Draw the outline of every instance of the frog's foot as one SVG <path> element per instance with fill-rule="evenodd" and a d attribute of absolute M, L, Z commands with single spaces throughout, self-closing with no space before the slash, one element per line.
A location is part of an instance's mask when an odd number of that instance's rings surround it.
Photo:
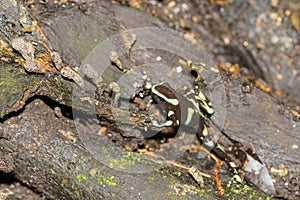
<path fill-rule="evenodd" d="M 160 125 L 157 121 L 153 121 L 152 124 L 154 127 L 162 128 L 163 127 L 168 127 L 172 125 L 174 123 L 170 120 L 167 120 L 167 121 L 161 124 Z"/>

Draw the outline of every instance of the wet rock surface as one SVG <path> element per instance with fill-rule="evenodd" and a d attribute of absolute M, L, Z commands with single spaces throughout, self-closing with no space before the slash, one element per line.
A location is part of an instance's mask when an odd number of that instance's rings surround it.
<path fill-rule="evenodd" d="M 260 157 L 266 164 L 273 179 L 278 195 L 290 199 L 297 199 L 299 195 L 299 136 L 299 122 L 295 121 L 293 114 L 285 104 L 279 104 L 279 99 L 297 108 L 299 96 L 299 57 L 297 49 L 299 34 L 296 21 L 292 18 L 298 11 L 291 8 L 292 3 L 284 2 L 276 3 L 261 1 L 244 3 L 239 1 L 229 2 L 225 5 L 213 4 L 209 1 L 189 1 L 185 3 L 173 1 L 154 1 L 150 4 L 142 1 L 138 5 L 141 10 L 150 12 L 161 20 L 134 9 L 116 4 L 86 4 L 75 1 L 65 3 L 49 1 L 45 4 L 37 3 L 25 5 L 43 31 L 51 49 L 59 52 L 63 61 L 75 72 L 89 52 L 98 44 L 114 34 L 120 33 L 127 28 L 137 28 L 142 21 L 142 26 L 161 27 L 170 26 L 183 32 L 185 37 L 191 42 L 197 42 L 211 52 L 216 63 L 229 62 L 239 64 L 242 69 L 241 74 L 246 73 L 263 80 L 272 87 L 272 92 L 281 91 L 280 98 L 267 94 L 253 86 L 251 82 L 240 75 L 237 80 L 229 76 L 224 78 L 226 91 L 226 118 L 224 129 L 230 137 L 243 143 L 251 143 Z M 73 138 L 76 131 L 72 121 L 71 106 L 88 113 L 90 107 L 82 108 L 72 103 L 72 90 L 77 87 L 72 80 L 67 80 L 61 77 L 61 72 L 52 69 L 55 65 L 50 58 L 51 68 L 46 68 L 42 75 L 26 72 L 21 62 L 13 64 L 1 65 L 0 69 L 1 103 L 1 116 L 5 116 L 0 125 L 1 150 L 16 159 L 16 163 L 12 163 L 18 179 L 46 194 L 49 198 L 82 198 L 86 195 L 99 196 L 107 193 L 107 198 L 123 199 L 130 193 L 125 182 L 121 181 L 123 192 L 108 185 L 108 190 L 82 191 L 75 194 L 69 191 L 62 191 L 71 182 L 61 177 L 60 185 L 47 193 L 45 188 L 47 184 L 52 185 L 51 181 L 45 184 L 39 177 L 46 177 L 55 172 L 55 167 L 44 164 L 45 160 L 38 158 L 38 166 L 50 168 L 50 173 L 43 171 L 31 177 L 26 176 L 27 172 L 35 173 L 34 164 L 28 164 L 28 171 L 20 168 L 27 165 L 22 160 L 29 159 L 31 154 L 40 157 L 38 148 L 53 148 L 53 144 L 68 149 L 79 148 L 76 152 L 80 155 L 86 154 L 86 151 L 82 154 L 80 140 L 67 141 L 67 147 L 63 144 L 68 137 Z M 178 66 L 178 56 L 170 57 L 167 53 L 160 51 L 130 51 L 134 44 L 139 44 L 139 38 L 135 42 L 131 34 L 125 36 L 117 37 L 113 44 L 120 47 L 124 55 L 120 61 L 126 69 L 137 70 L 137 66 L 150 61 L 160 61 L 170 66 Z M 19 12 L 17 6 L 12 0 L 7 4 L 0 5 L 6 20 L 1 21 L 1 40 L 11 44 L 12 39 L 22 36 L 25 27 L 27 32 L 32 30 L 13 17 Z M 135 146 L 139 142 L 121 137 L 117 129 L 112 129 L 111 138 L 124 146 L 131 143 Z M 107 57 L 102 59 L 112 66 L 105 81 L 113 79 L 123 73 Z M 37 52 L 46 52 L 51 59 L 51 53 L 40 41 L 41 37 L 25 36 L 34 44 L 38 43 Z M 1 50 L 1 57 L 13 60 L 18 57 L 28 58 L 28 54 L 13 48 L 19 52 L 8 53 Z M 70 159 L 70 164 L 61 168 L 69 171 L 78 161 L 75 155 L 69 152 L 58 156 L 58 161 L 67 155 Z M 181 162 L 188 164 L 199 162 L 198 155 L 187 155 Z M 151 184 L 152 176 L 149 180 L 147 194 L 150 200 L 155 196 L 152 192 L 157 186 Z M 178 46 L 184 46 L 178 41 L 169 41 L 170 39 L 159 34 L 161 43 L 173 43 Z M 73 180 L 78 182 L 79 187 L 85 177 L 78 174 L 91 166 L 85 165 Z M 154 80 L 163 79 L 166 74 L 157 70 L 153 74 Z M 52 113 L 53 105 L 62 106 L 62 115 Z M 126 175 L 132 184 L 140 178 L 138 176 Z M 45 107 L 38 98 L 47 99 L 51 109 Z M 52 157 L 58 149 L 43 150 Z M 93 157 L 82 157 L 78 166 L 83 166 L 83 162 Z M 108 178 L 114 175 L 120 177 L 124 175 L 108 171 Z M 18 137 L 24 137 L 24 143 L 19 147 Z M 186 54 L 193 58 L 193 49 L 188 49 Z M 22 151 L 29 152 L 23 158 L 18 158 Z M 195 199 L 199 194 L 190 193 L 190 198 Z M 247 194 L 236 197 L 248 199 L 249 192 Z M 213 122 L 219 126 L 220 122 L 213 117 Z M 162 194 L 166 185 L 160 184 Z M 46 135 L 47 129 L 51 129 L 51 135 Z M 217 195 L 212 191 L 212 196 L 205 196 L 205 199 Z M 139 193 L 132 192 L 133 196 L 138 197 Z M 5 149 L 6 144 L 13 146 Z M 65 131 L 58 131 L 61 126 Z M 257 197 L 265 194 L 256 193 Z M 40 115 L 47 117 L 38 119 Z M 62 116 L 60 121 L 56 116 Z M 127 5 L 132 6 L 131 0 Z M 187 180 L 188 185 L 193 181 Z M 175 81 L 174 85 L 181 85 Z M 210 131 L 217 134 L 217 130 Z M 143 189 L 136 186 L 136 190 Z M 19 133 L 17 137 L 12 134 Z M 288 15 L 287 10 L 292 11 Z"/>

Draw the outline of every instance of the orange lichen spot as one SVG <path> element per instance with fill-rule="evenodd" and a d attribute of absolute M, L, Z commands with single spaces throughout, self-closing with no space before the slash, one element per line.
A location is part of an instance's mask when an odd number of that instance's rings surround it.
<path fill-rule="evenodd" d="M 41 28 L 37 25 L 36 30 L 39 35 L 41 38 L 43 43 L 43 47 L 49 52 L 51 52 L 51 49 L 47 43 L 47 39 L 43 32 Z"/>
<path fill-rule="evenodd" d="M 290 109 L 290 112 L 295 116 L 299 115 L 300 114 L 299 111 L 293 110 L 295 109 Z"/>
<path fill-rule="evenodd" d="M 76 140 L 78 139 L 74 136 L 75 134 L 73 132 L 69 131 L 61 130 L 59 130 L 57 131 L 69 140 L 73 141 L 74 142 L 78 141 Z"/>
<path fill-rule="evenodd" d="M 265 92 L 270 92 L 271 91 L 271 87 L 267 85 L 267 84 L 260 80 L 255 80 L 255 85 L 259 88 Z"/>
<path fill-rule="evenodd" d="M 191 32 L 188 32 L 184 34 L 184 38 L 188 40 L 194 44 L 197 42 L 196 35 L 195 34 Z"/>
<path fill-rule="evenodd" d="M 224 62 L 226 63 L 220 63 L 219 65 L 221 68 L 222 69 L 227 72 L 231 73 L 234 77 L 237 77 L 240 71 L 240 68 L 238 63 L 234 64 L 233 64 L 229 62 Z"/>
<path fill-rule="evenodd" d="M 141 4 L 141 0 L 130 0 L 129 2 L 129 6 L 135 8 L 139 9 L 141 5 L 139 4 Z"/>
<path fill-rule="evenodd" d="M 260 41 L 256 41 L 256 44 L 257 48 L 261 49 L 262 47 L 262 45 Z"/>
<path fill-rule="evenodd" d="M 281 74 L 277 74 L 276 77 L 278 80 L 282 80 L 283 79 L 283 75 Z"/>
<path fill-rule="evenodd" d="M 196 23 L 200 21 L 199 20 L 197 16 L 192 16 L 192 22 Z"/>
<path fill-rule="evenodd" d="M 263 18 L 265 18 L 265 14 L 263 13 L 259 15 L 258 16 L 256 19 L 256 23 L 255 21 L 256 26 L 260 27 L 263 26 L 264 22 L 263 24 Z"/>
<path fill-rule="evenodd" d="M 138 117 L 132 117 L 129 119 L 133 122 L 137 122 L 140 121 L 140 118 Z"/>
<path fill-rule="evenodd" d="M 157 16 L 157 14 L 155 10 L 152 10 L 151 13 L 153 16 Z"/>
<path fill-rule="evenodd" d="M 179 20 L 179 24 L 181 28 L 187 28 L 188 25 L 187 24 L 186 20 L 184 18 L 180 18 Z"/>
<path fill-rule="evenodd" d="M 160 148 L 160 145 L 158 141 L 154 140 L 150 140 L 146 142 L 145 145 L 145 150 L 146 148 L 148 152 L 152 152 Z M 160 149 L 160 151 L 165 151 L 162 149 Z"/>
<path fill-rule="evenodd" d="M 209 1 L 213 4 L 223 5 L 227 5 L 228 3 L 228 1 L 226 0 L 211 0 Z"/>
<path fill-rule="evenodd" d="M 103 126 L 101 126 L 101 127 L 97 134 L 100 135 L 101 135 L 107 131 L 107 127 Z"/>
<path fill-rule="evenodd" d="M 51 56 L 48 54 L 43 53 L 39 53 L 34 59 L 35 62 L 39 64 L 39 66 L 43 68 L 45 71 L 52 72 L 57 72 L 56 68 L 50 66 L 50 64 L 52 61 Z"/>
<path fill-rule="evenodd" d="M 25 64 L 25 60 L 21 57 L 18 57 L 13 61 L 23 66 Z"/>
<path fill-rule="evenodd" d="M 142 148 L 138 148 L 137 151 L 137 152 L 142 153 L 148 153 L 149 152 L 146 148 L 140 149 Z"/>
<path fill-rule="evenodd" d="M 291 10 L 285 10 L 285 14 L 286 16 L 290 16 L 291 14 Z"/>
<path fill-rule="evenodd" d="M 131 145 L 125 144 L 124 148 L 128 151 L 133 151 L 134 149 L 130 146 Z"/>
<path fill-rule="evenodd" d="M 188 64 L 186 60 L 182 59 L 178 59 L 178 63 L 182 65 L 187 65 Z"/>
<path fill-rule="evenodd" d="M 21 100 L 19 101 L 21 102 L 19 102 L 21 106 L 24 106 L 25 105 L 25 101 Z"/>
<path fill-rule="evenodd" d="M 276 90 L 275 93 L 275 95 L 279 97 L 282 96 L 282 91 L 278 90 Z"/>
<path fill-rule="evenodd" d="M 0 48 L 3 49 L 8 47 L 8 45 L 5 41 L 0 39 Z"/>

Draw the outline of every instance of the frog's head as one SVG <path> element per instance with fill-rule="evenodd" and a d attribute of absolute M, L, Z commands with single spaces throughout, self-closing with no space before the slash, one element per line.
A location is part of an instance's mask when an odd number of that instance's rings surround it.
<path fill-rule="evenodd" d="M 167 126 L 178 126 L 180 122 L 181 115 L 180 104 L 180 100 L 179 100 L 177 95 L 178 95 L 169 85 L 165 83 L 160 83 L 162 84 L 151 85 L 151 95 L 156 102 L 157 103 L 163 108 L 167 115 L 170 120 L 166 121 L 167 122 L 162 125 Z"/>
<path fill-rule="evenodd" d="M 160 84 L 154 85 L 151 87 L 151 94 L 152 96 L 158 104 L 159 104 L 166 110 L 172 110 L 177 107 L 179 107 L 179 101 L 176 95 L 175 91 L 173 91 L 165 82 L 164 84 Z"/>

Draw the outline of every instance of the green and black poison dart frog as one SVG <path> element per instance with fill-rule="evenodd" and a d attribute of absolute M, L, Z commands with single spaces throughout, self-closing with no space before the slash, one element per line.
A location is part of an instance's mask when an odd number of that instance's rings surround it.
<path fill-rule="evenodd" d="M 191 90 L 185 94 L 181 94 L 173 90 L 169 85 L 165 83 L 157 84 L 153 85 L 149 83 L 146 83 L 145 89 L 150 91 L 150 93 L 154 100 L 164 109 L 167 114 L 167 119 L 164 123 L 160 124 L 153 122 L 153 125 L 157 127 L 182 127 L 197 133 L 197 136 L 203 146 L 214 154 L 220 159 L 224 161 L 228 164 L 229 168 L 233 173 L 237 174 L 236 166 L 231 156 L 229 156 L 224 147 L 220 144 L 214 142 L 209 134 L 207 126 L 205 123 L 205 119 L 210 117 L 214 112 L 212 104 L 201 91 Z"/>
<path fill-rule="evenodd" d="M 208 135 L 207 127 L 204 122 L 204 118 L 208 115 L 212 115 L 214 111 L 212 105 L 202 93 L 196 95 L 195 91 L 191 91 L 184 96 L 184 95 L 177 93 L 167 84 L 163 83 L 164 84 L 150 85 L 148 83 L 148 87 L 151 91 L 151 95 L 154 99 L 165 111 L 167 113 L 168 119 L 165 123 L 161 124 L 154 123 L 153 125 L 158 127 L 169 126 L 179 126 L 181 125 L 187 128 L 193 128 L 201 136 L 202 140 Z M 207 141 L 207 145 L 211 142 Z M 201 101 L 201 103 L 198 102 Z"/>

